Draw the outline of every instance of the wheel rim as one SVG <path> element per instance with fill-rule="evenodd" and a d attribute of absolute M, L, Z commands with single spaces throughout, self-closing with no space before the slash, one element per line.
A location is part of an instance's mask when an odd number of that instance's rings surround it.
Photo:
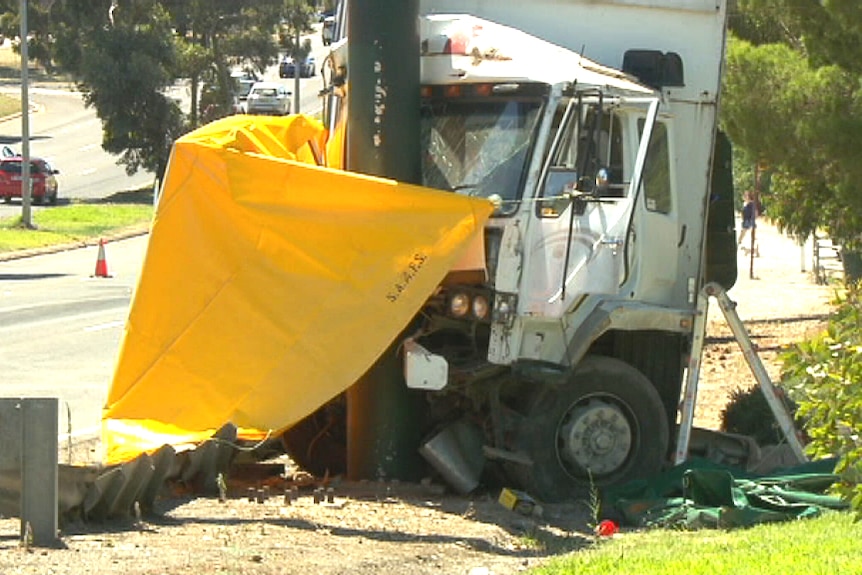
<path fill-rule="evenodd" d="M 563 468 L 571 475 L 578 478 L 592 477 L 597 478 L 613 474 L 624 468 L 631 455 L 636 431 L 631 418 L 620 404 L 608 397 L 594 396 L 575 403 L 563 416 L 557 430 L 557 443 L 558 455 Z"/>

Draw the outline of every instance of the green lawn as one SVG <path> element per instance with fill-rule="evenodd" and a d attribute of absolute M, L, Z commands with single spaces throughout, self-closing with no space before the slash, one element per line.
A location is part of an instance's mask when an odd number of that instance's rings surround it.
<path fill-rule="evenodd" d="M 153 207 L 150 203 L 74 203 L 69 205 L 41 209 L 32 211 L 32 221 L 37 229 L 28 229 L 22 226 L 21 215 L 17 216 L 0 218 L 0 253 L 37 248 L 58 244 L 65 244 L 79 242 L 108 235 L 133 228 L 145 228 L 152 219 Z"/>
<path fill-rule="evenodd" d="M 13 98 L 2 94 L 0 94 L 0 118 L 8 116 L 17 113 L 21 111 L 21 103 L 20 99 Z"/>
<path fill-rule="evenodd" d="M 783 574 L 828 575 L 862 574 L 862 522 L 854 523 L 852 512 L 829 512 L 818 518 L 771 524 L 729 531 L 704 530 L 687 532 L 683 531 L 657 530 L 623 533 L 611 539 L 601 540 L 593 548 L 557 558 L 540 568 L 530 571 L 531 575 L 761 575 Z"/>

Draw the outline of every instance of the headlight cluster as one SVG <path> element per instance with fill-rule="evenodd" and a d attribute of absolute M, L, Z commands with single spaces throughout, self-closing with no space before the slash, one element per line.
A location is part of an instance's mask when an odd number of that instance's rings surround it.
<path fill-rule="evenodd" d="M 447 309 L 447 313 L 454 318 L 461 319 L 468 318 L 483 321 L 490 319 L 490 294 L 455 289 L 448 298 Z"/>

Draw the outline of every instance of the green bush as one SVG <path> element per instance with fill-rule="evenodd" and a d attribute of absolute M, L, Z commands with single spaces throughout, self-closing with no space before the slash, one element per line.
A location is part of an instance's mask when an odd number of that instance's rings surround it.
<path fill-rule="evenodd" d="M 734 390 L 731 394 L 729 402 L 722 412 L 722 421 L 721 430 L 730 433 L 751 436 L 760 446 L 780 444 L 786 439 L 759 385 L 754 386 L 743 390 Z M 798 407 L 787 395 L 781 387 L 776 386 L 776 392 L 784 401 L 786 410 L 793 416 L 797 413 Z"/>
<path fill-rule="evenodd" d="M 814 457 L 836 456 L 840 459 L 835 471 L 843 478 L 838 488 L 841 496 L 848 500 L 858 515 L 862 519 L 862 295 L 858 289 L 850 288 L 846 295 L 836 301 L 836 309 L 830 318 L 827 329 L 823 334 L 794 346 L 784 354 L 782 379 L 785 387 L 799 406 L 798 416 L 806 421 L 806 431 L 811 439 L 808 449 Z"/>

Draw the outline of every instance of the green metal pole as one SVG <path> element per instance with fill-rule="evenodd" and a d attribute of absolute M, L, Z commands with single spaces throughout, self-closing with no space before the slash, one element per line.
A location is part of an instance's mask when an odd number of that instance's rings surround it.
<path fill-rule="evenodd" d="M 351 0 L 348 7 L 348 124 L 347 161 L 349 170 L 418 184 L 421 174 L 419 143 L 419 71 L 418 0 Z M 347 393 L 347 468 L 350 479 L 394 479 L 414 481 L 420 478 L 424 468 L 418 449 L 421 436 L 422 399 L 420 393 L 407 389 L 404 383 L 398 346 L 401 338 L 396 338 L 393 344 L 376 363 Z"/>

